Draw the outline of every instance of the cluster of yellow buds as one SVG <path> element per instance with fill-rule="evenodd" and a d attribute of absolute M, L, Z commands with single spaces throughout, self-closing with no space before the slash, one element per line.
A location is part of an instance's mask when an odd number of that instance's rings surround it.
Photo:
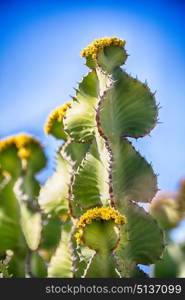
<path fill-rule="evenodd" d="M 71 107 L 71 102 L 68 102 L 66 103 L 62 106 L 52 111 L 48 118 L 44 128 L 45 132 L 47 135 L 51 134 L 53 123 L 54 121 L 61 122 L 62 122 L 63 118 L 66 114 L 67 109 L 70 107 Z"/>
<path fill-rule="evenodd" d="M 97 59 L 98 54 L 106 47 L 114 46 L 115 47 L 121 47 L 121 48 L 125 46 L 125 41 L 115 37 L 111 38 L 103 38 L 93 41 L 90 45 L 83 49 L 83 50 L 81 53 L 81 57 L 85 57 L 92 56 L 93 59 Z"/>
<path fill-rule="evenodd" d="M 30 144 L 39 144 L 39 141 L 31 136 L 24 134 L 19 134 L 14 136 L 13 136 L 0 140 L 0 151 L 4 150 L 11 146 L 11 145 L 15 145 L 17 147 L 18 151 L 18 156 L 23 159 L 27 159 L 31 154 L 31 150 L 29 147 Z"/>
<path fill-rule="evenodd" d="M 102 220 L 107 221 L 112 220 L 118 225 L 122 225 L 126 223 L 126 219 L 125 216 L 121 215 L 118 211 L 110 207 L 107 207 L 103 206 L 105 207 L 95 208 L 89 210 L 81 216 L 77 224 L 78 231 L 77 232 L 75 235 L 75 237 L 77 241 L 77 243 L 80 243 L 82 240 L 83 232 L 83 228 L 87 225 L 91 223 L 92 223 L 93 220 Z"/>

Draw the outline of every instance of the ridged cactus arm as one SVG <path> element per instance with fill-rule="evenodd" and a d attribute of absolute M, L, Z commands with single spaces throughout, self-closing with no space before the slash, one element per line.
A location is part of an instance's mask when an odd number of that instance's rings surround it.
<path fill-rule="evenodd" d="M 59 151 L 57 155 L 57 166 L 56 170 L 53 174 L 41 188 L 38 200 L 41 208 L 45 214 L 59 215 L 66 214 L 68 211 L 68 204 L 67 200 L 68 194 L 68 185 L 70 181 L 70 167 L 68 163 L 63 157 Z"/>
<path fill-rule="evenodd" d="M 77 227 L 77 231 L 75 235 L 78 243 L 83 243 L 87 247 L 95 251 L 90 260 L 84 273 L 83 277 L 120 277 L 116 269 L 116 262 L 113 255 L 113 252 L 119 243 L 120 235 L 119 236 L 120 226 L 124 225 L 126 221 L 125 217 L 119 214 L 119 212 L 109 207 L 103 207 L 91 209 L 81 216 L 78 222 Z"/>
<path fill-rule="evenodd" d="M 161 259 L 161 255 L 164 249 L 164 239 L 162 230 L 157 226 L 157 222 L 141 207 L 140 207 L 131 201 L 130 200 L 124 210 L 127 217 L 127 223 L 121 235 L 121 240 L 115 254 L 117 256 L 119 263 L 119 269 L 123 276 L 130 277 L 131 272 L 134 265 L 141 264 L 151 264 Z M 124 233 L 126 228 L 126 234 Z M 124 242 L 127 240 L 127 243 Z"/>
<path fill-rule="evenodd" d="M 14 187 L 15 183 L 19 176 L 21 172 L 21 161 L 17 154 L 17 149 L 14 137 L 9 137 L 0 141 L 0 168 L 1 172 L 0 195 L 0 251 L 5 251 L 9 249 L 14 249 L 18 245 L 21 231 L 20 224 L 20 213 L 18 204 L 16 196 L 14 192 Z"/>
<path fill-rule="evenodd" d="M 15 139 L 18 150 L 18 155 L 21 159 L 22 169 L 20 176 L 15 185 L 14 190 L 16 194 L 20 208 L 20 219 L 22 230 L 29 248 L 33 251 L 37 249 L 40 241 L 42 227 L 41 216 L 38 205 L 37 200 L 40 188 L 40 184 L 38 182 L 35 177 L 36 173 L 40 171 L 46 164 L 46 158 L 41 145 L 38 140 L 26 134 L 20 134 L 14 137 Z"/>
<path fill-rule="evenodd" d="M 71 192 L 71 182 L 73 181 L 75 172 L 77 168 L 83 159 L 90 146 L 89 144 L 80 144 L 73 142 L 69 139 L 59 148 L 57 155 L 57 165 L 56 170 L 50 178 L 46 182 L 42 187 L 39 196 L 38 200 L 41 208 L 45 214 L 49 214 L 56 215 L 60 216 L 68 214 L 70 206 L 71 200 L 70 202 Z"/>
<path fill-rule="evenodd" d="M 98 86 L 97 75 L 94 70 L 90 72 L 85 76 L 79 85 L 76 91 L 75 99 L 72 103 L 71 108 L 67 111 L 66 116 L 64 119 L 64 128 L 71 138 L 78 142 L 84 142 L 88 141 L 94 137 L 96 124 L 95 121 L 95 116 L 96 112 L 95 110 L 98 97 Z"/>
<path fill-rule="evenodd" d="M 127 201 L 130 200 L 138 202 L 150 202 L 154 196 L 157 191 L 157 178 L 153 171 L 152 167 L 134 148 L 130 142 L 126 139 L 122 139 L 116 143 L 109 143 L 112 150 L 112 160 L 111 164 L 112 176 L 112 182 L 114 195 L 117 207 L 122 208 L 126 205 Z"/>
<path fill-rule="evenodd" d="M 130 137 L 138 138 L 143 136 L 147 134 L 152 130 L 155 125 L 157 121 L 157 107 L 155 101 L 154 94 L 152 94 L 146 84 L 142 84 L 139 80 L 133 78 L 120 68 L 114 71 L 112 75 L 112 84 L 109 89 L 105 90 L 99 102 L 101 114 L 100 117 L 104 133 L 107 136 L 113 141 L 117 138 Z M 105 77 L 106 75 L 99 72 L 99 78 Z"/>
<path fill-rule="evenodd" d="M 68 214 L 68 207 L 71 211 L 71 184 L 73 180 L 75 171 L 78 166 L 81 162 L 89 148 L 89 144 L 80 144 L 73 141 L 64 130 L 64 121 L 67 112 L 71 107 L 73 103 L 72 102 L 68 102 L 62 106 L 56 109 L 50 114 L 44 128 L 46 134 L 50 134 L 58 139 L 65 140 L 65 143 L 58 149 L 56 157 L 56 169 L 52 176 L 46 182 L 42 187 L 39 196 L 39 203 L 41 208 L 45 214 L 57 215 L 61 217 Z"/>
<path fill-rule="evenodd" d="M 71 173 L 69 188 L 68 192 L 69 208 L 70 212 L 73 217 L 78 217 L 86 211 L 89 208 L 99 205 L 107 205 L 109 201 L 108 168 L 108 164 L 107 159 L 108 155 L 107 150 L 105 146 L 104 140 L 97 134 L 97 128 L 95 133 L 96 139 L 87 143 L 76 143 L 70 139 L 66 142 L 62 148 L 63 155 L 68 162 L 71 168 L 70 175 Z"/>
<path fill-rule="evenodd" d="M 75 218 L 83 213 L 83 209 L 84 208 L 80 207 L 79 203 L 74 201 L 73 188 L 76 173 L 78 169 L 85 157 L 90 147 L 90 143 L 77 143 L 73 141 L 69 138 L 62 148 L 61 154 L 62 154 L 70 169 L 69 174 L 70 172 L 70 180 L 68 186 L 68 193 L 67 197 L 68 203 L 69 212 L 73 218 Z"/>
<path fill-rule="evenodd" d="M 84 211 L 90 208 L 97 206 L 107 205 L 109 200 L 108 173 L 104 165 L 104 161 L 101 160 L 101 156 L 98 147 L 96 139 L 94 139 L 86 155 L 79 166 L 76 172 L 72 188 L 73 197 L 73 201 L 78 204 Z"/>
<path fill-rule="evenodd" d="M 22 193 L 22 180 L 19 180 L 15 185 L 14 189 L 20 208 L 20 222 L 23 234 L 26 241 L 28 247 L 33 251 L 37 249 L 40 241 L 42 228 L 42 224 L 41 215 L 39 211 L 37 211 L 36 207 L 34 204 L 30 204 L 31 200 L 27 195 Z"/>
<path fill-rule="evenodd" d="M 73 167 L 74 170 L 76 170 L 79 166 L 84 158 L 87 152 L 88 152 L 91 145 L 91 142 L 87 143 L 77 143 L 69 139 L 68 138 L 67 144 L 66 142 L 63 148 L 63 154 L 65 157 Z"/>
<path fill-rule="evenodd" d="M 20 229 L 20 213 L 18 205 L 16 196 L 13 190 L 15 182 L 15 181 L 6 177 L 1 183 L 0 190 L 0 251 L 5 251 L 9 249 L 14 249 L 17 245 L 19 241 L 21 227 Z"/>
<path fill-rule="evenodd" d="M 79 245 L 75 236 L 77 220 L 75 220 L 75 221 L 72 228 L 70 240 L 70 244 L 69 245 L 72 258 L 72 266 L 73 276 L 75 278 L 81 278 L 83 275 L 89 261 L 91 259 L 93 250 L 88 249 L 85 247 L 81 247 L 81 245 Z"/>
<path fill-rule="evenodd" d="M 55 253 L 52 254 L 48 269 L 48 277 L 73 277 L 75 273 L 80 274 L 84 272 L 84 267 L 82 263 L 78 258 L 77 253 L 73 253 L 70 245 L 72 236 L 71 232 L 72 228 L 73 218 L 69 218 L 71 212 L 74 217 L 74 211 L 82 213 L 80 208 L 77 204 L 72 208 L 71 199 L 71 186 L 76 170 L 84 158 L 90 146 L 90 143 L 76 143 L 69 138 L 60 148 L 57 153 L 57 167 L 54 173 L 42 187 L 39 197 L 39 202 L 42 209 L 45 214 L 48 214 L 53 217 L 58 215 L 65 224 L 61 224 L 61 238 L 59 244 L 56 249 Z M 79 261 L 77 273 L 75 267 L 73 267 L 73 261 L 75 260 L 75 266 Z M 57 123 L 63 123 L 63 117 Z M 56 137 L 56 134 L 51 133 Z M 61 138 L 58 134 L 58 138 Z"/>
<path fill-rule="evenodd" d="M 73 277 L 72 266 L 72 257 L 69 246 L 71 234 L 72 225 L 71 221 L 69 221 L 64 225 L 62 226 L 61 237 L 60 243 L 59 244 L 54 255 L 52 257 L 49 264 L 48 269 L 48 277 L 72 278 Z"/>
<path fill-rule="evenodd" d="M 113 189 L 117 194 L 121 188 L 128 199 L 145 202 L 152 199 L 155 194 L 157 189 L 156 184 L 156 178 L 152 171 L 152 167 L 134 150 L 132 146 L 125 138 L 128 137 L 133 137 L 138 138 L 148 133 L 156 123 L 157 115 L 157 108 L 154 97 L 147 87 L 121 70 L 116 64 L 114 69 L 112 69 L 111 80 L 109 75 L 104 71 L 99 71 L 100 67 L 98 67 L 98 76 L 100 83 L 106 76 L 110 83 L 107 89 L 102 90 L 99 103 L 98 103 L 96 119 L 99 132 L 105 139 L 108 146 L 111 151 L 111 158 L 113 162 L 111 166 L 112 170 Z M 120 194 L 115 196 L 120 203 L 121 198 Z M 127 185 L 126 190 L 123 182 L 126 180 Z M 97 57 L 97 64 L 101 65 Z M 114 189 L 114 183 L 115 182 L 116 186 Z M 131 191 L 131 195 L 127 194 Z M 129 177 L 130 182 L 127 181 Z M 115 47 L 116 52 L 117 47 Z"/>
<path fill-rule="evenodd" d="M 56 168 L 53 174 L 45 183 L 42 187 L 39 194 L 38 201 L 41 208 L 44 214 L 48 214 L 54 216 L 59 216 L 65 219 L 68 214 L 68 193 L 70 182 L 71 175 L 72 171 L 72 166 L 65 157 L 63 149 L 67 147 L 70 142 L 70 140 L 67 141 L 68 137 L 67 133 L 64 130 L 64 125 L 63 121 L 67 111 L 71 105 L 71 102 L 67 102 L 62 106 L 52 111 L 47 120 L 45 124 L 44 129 L 46 135 L 52 135 L 58 139 L 64 140 L 66 142 L 57 150 L 56 159 L 55 157 L 56 163 Z"/>

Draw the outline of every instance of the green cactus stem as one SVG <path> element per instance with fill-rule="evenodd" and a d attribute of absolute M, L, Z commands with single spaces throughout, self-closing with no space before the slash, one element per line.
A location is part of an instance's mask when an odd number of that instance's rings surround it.
<path fill-rule="evenodd" d="M 9 264 L 13 276 L 20 277 L 24 277 L 26 268 L 25 268 L 27 252 L 37 249 L 40 242 L 42 226 L 42 222 L 37 201 L 37 197 L 39 193 L 40 186 L 34 175 L 41 170 L 46 165 L 46 159 L 41 145 L 38 140 L 26 134 L 19 134 L 0 141 L 0 165 L 2 174 L 4 177 L 0 190 L 0 203 L 1 207 L 0 212 L 0 231 L 5 237 L 1 236 L 0 248 L 5 251 L 11 249 L 14 254 Z"/>
<path fill-rule="evenodd" d="M 127 58 L 127 54 L 124 48 L 125 42 L 117 38 L 104 38 L 95 41 L 82 52 L 82 56 L 86 58 L 86 65 L 92 69 L 83 79 L 77 88 L 75 97 L 64 119 L 64 129 L 71 139 L 78 143 L 91 143 L 89 150 L 77 169 L 72 182 L 71 191 L 73 202 L 81 208 L 81 214 L 92 207 L 110 205 L 126 216 L 128 222 L 125 226 L 127 234 L 123 232 L 119 245 L 115 252 L 115 256 L 121 267 L 120 271 L 123 277 L 130 277 L 138 263 L 150 264 L 160 259 L 164 248 L 162 232 L 153 218 L 135 203 L 138 202 L 150 202 L 157 190 L 157 181 L 151 165 L 135 150 L 128 138 L 140 138 L 150 133 L 157 123 L 158 110 L 154 96 L 146 84 L 141 83 L 138 79 L 133 78 L 120 68 Z M 128 242 L 125 247 L 126 238 Z M 102 176 L 104 180 L 102 185 Z M 151 243 L 151 247 L 147 246 Z"/>

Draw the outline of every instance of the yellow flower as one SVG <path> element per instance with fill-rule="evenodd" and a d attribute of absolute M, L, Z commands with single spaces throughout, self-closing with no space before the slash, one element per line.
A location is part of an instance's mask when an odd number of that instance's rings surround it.
<path fill-rule="evenodd" d="M 126 219 L 125 216 L 121 215 L 118 211 L 110 207 L 101 207 L 99 208 L 94 208 L 89 210 L 81 216 L 77 224 L 77 228 L 78 230 L 76 234 L 75 235 L 77 242 L 78 243 L 82 242 L 83 230 L 85 226 L 92 223 L 94 219 L 95 220 L 103 220 L 107 221 L 112 220 L 114 221 L 116 225 L 122 225 L 126 223 Z"/>
<path fill-rule="evenodd" d="M 39 141 L 31 136 L 30 136 L 26 134 L 19 134 L 17 135 L 8 137 L 0 141 L 0 151 L 4 150 L 13 145 L 15 145 L 18 150 L 17 155 L 21 158 L 25 159 L 31 156 L 31 150 L 29 147 L 30 144 L 39 144 Z"/>
<path fill-rule="evenodd" d="M 44 128 L 45 132 L 47 135 L 51 134 L 53 123 L 55 121 L 62 122 L 63 118 L 66 114 L 67 109 L 71 106 L 71 102 L 67 102 L 67 103 L 51 112 L 51 113 L 48 118 Z"/>
<path fill-rule="evenodd" d="M 103 38 L 93 41 L 90 45 L 83 49 L 83 50 L 81 53 L 81 57 L 85 57 L 92 56 L 93 59 L 97 59 L 98 54 L 106 47 L 114 46 L 115 47 L 121 47 L 121 48 L 125 46 L 125 41 L 115 37 L 111 38 Z"/>

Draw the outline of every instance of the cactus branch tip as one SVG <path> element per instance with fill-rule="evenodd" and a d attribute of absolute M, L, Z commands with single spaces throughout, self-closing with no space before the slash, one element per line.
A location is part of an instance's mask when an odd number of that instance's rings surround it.
<path fill-rule="evenodd" d="M 10 147 L 14 145 L 17 149 L 18 151 L 17 155 L 22 159 L 30 157 L 31 153 L 31 149 L 30 149 L 26 146 L 28 146 L 31 144 L 38 144 L 39 146 L 39 141 L 35 138 L 27 134 L 23 133 L 19 133 L 19 134 L 5 138 L 5 139 L 0 140 L 0 151 L 5 150 Z"/>
<path fill-rule="evenodd" d="M 103 38 L 96 40 L 93 41 L 90 45 L 83 49 L 83 50 L 80 55 L 82 56 L 80 57 L 87 57 L 91 56 L 94 59 L 96 59 L 98 55 L 105 47 L 109 47 L 111 46 L 115 47 L 119 47 L 123 48 L 125 45 L 125 40 L 122 40 L 116 37 L 111 37 L 113 38 Z"/>
<path fill-rule="evenodd" d="M 54 121 L 61 122 L 62 122 L 62 121 L 66 114 L 67 109 L 70 107 L 72 102 L 68 102 L 63 105 L 64 106 L 59 107 L 52 111 L 47 120 L 44 127 L 44 130 L 47 135 L 51 134 L 53 123 Z"/>
<path fill-rule="evenodd" d="M 126 224 L 126 217 L 122 215 L 116 210 L 110 207 L 102 206 L 104 207 L 97 207 L 89 210 L 81 216 L 77 224 L 77 227 L 78 231 L 76 232 L 75 237 L 76 239 L 78 244 L 82 242 L 83 230 L 86 226 L 86 225 L 90 224 L 95 220 L 102 220 L 107 221 L 112 220 L 114 221 L 116 225 L 122 225 Z"/>

